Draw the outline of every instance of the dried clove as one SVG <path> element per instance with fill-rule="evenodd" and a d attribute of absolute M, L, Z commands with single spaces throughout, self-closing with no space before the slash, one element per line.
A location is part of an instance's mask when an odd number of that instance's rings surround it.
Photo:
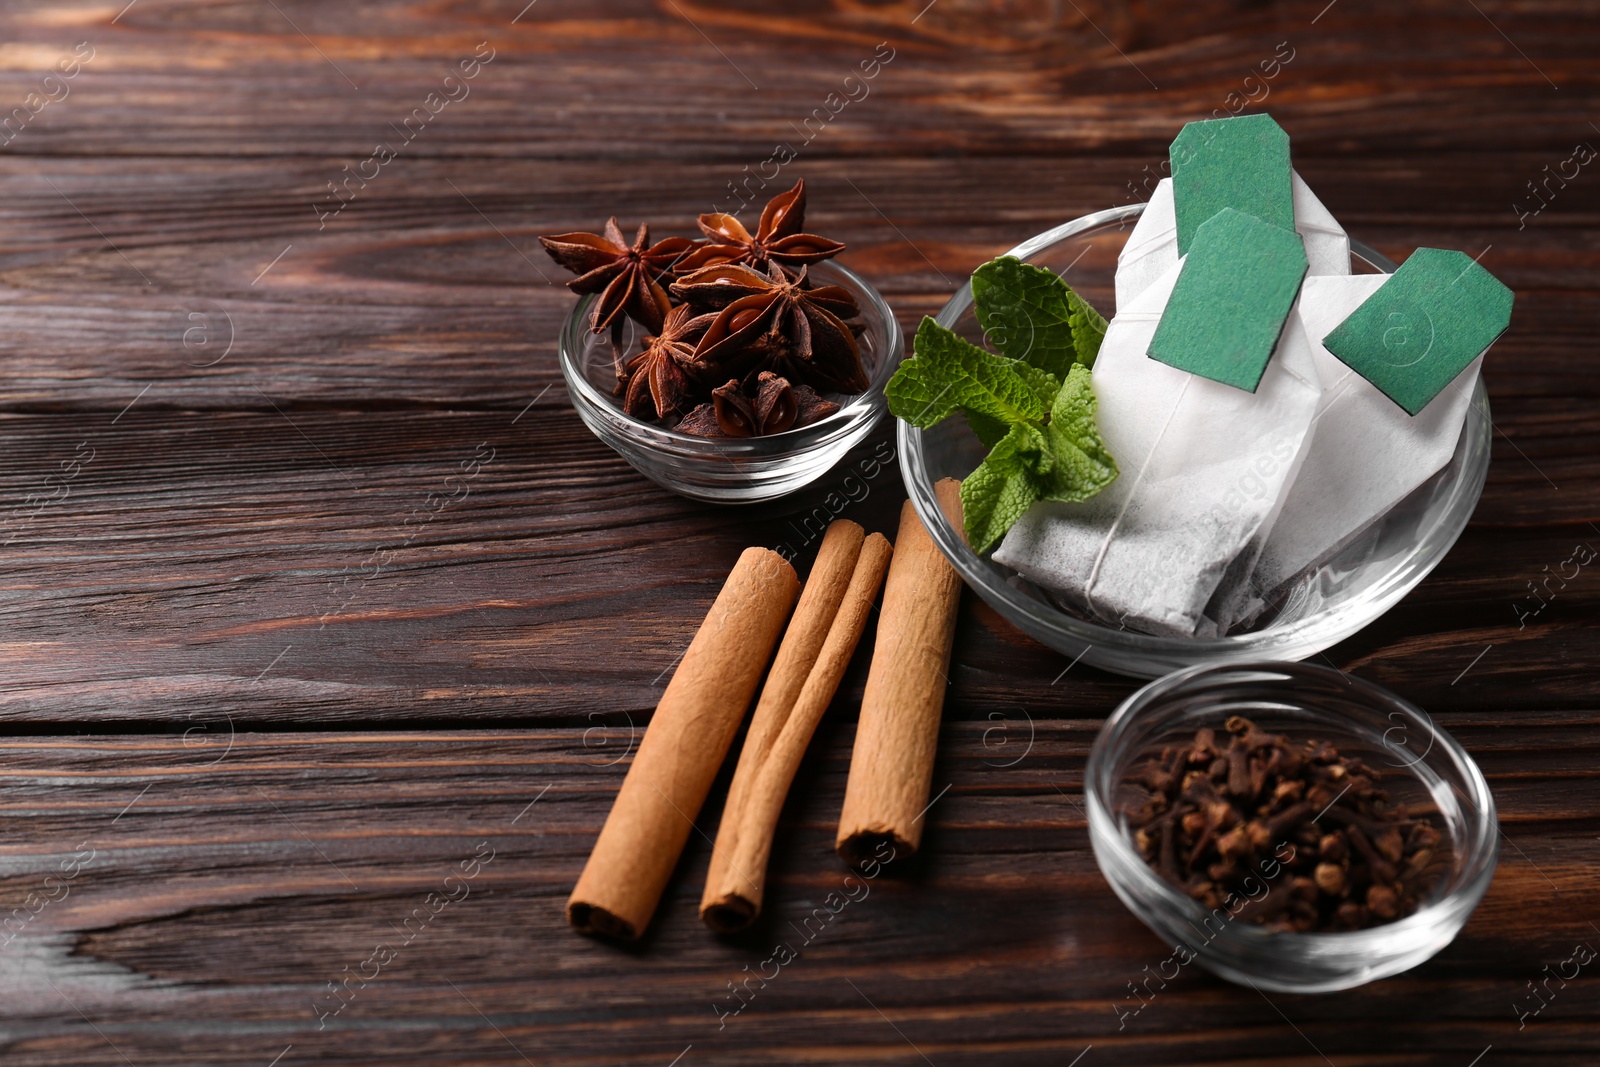
<path fill-rule="evenodd" d="M 1380 784 L 1382 774 L 1356 757 L 1342 755 L 1329 741 L 1314 739 L 1296 744 L 1236 714 L 1218 728 L 1200 727 L 1189 744 L 1164 749 L 1132 770 L 1130 781 L 1140 787 L 1137 801 L 1125 810 L 1137 849 L 1161 875 L 1210 910 L 1225 906 L 1239 919 L 1284 932 L 1323 932 L 1363 929 L 1412 914 L 1438 878 L 1444 859 L 1443 837 L 1432 805 L 1395 805 Z"/>

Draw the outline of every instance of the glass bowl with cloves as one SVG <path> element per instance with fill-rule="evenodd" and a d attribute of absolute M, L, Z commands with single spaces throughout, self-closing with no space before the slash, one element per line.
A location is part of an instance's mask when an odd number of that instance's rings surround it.
<path fill-rule="evenodd" d="M 613 217 L 600 234 L 575 232 L 539 238 L 553 260 L 576 275 L 567 285 L 580 296 L 561 330 L 558 361 L 574 405 L 587 427 L 645 476 L 682 496 L 728 504 L 784 497 L 823 475 L 868 435 L 885 411 L 883 387 L 903 356 L 903 338 L 890 308 L 872 286 L 835 260 L 845 245 L 805 230 L 806 190 L 803 180 L 765 205 L 753 232 L 734 216 L 718 212 L 699 216 L 700 238 L 674 236 L 652 242 L 647 225 L 628 237 Z"/>
<path fill-rule="evenodd" d="M 1302 993 L 1338 991 L 1400 973 L 1439 953 L 1460 931 L 1492 880 L 1498 854 L 1495 804 L 1483 775 L 1466 751 L 1421 710 L 1380 687 L 1339 671 L 1309 664 L 1265 662 L 1188 668 L 1152 682 L 1124 702 L 1108 720 L 1091 750 L 1084 784 L 1091 840 L 1099 867 L 1120 899 L 1172 949 L 1166 956 L 1153 947 L 1151 965 L 1130 978 L 1125 1009 L 1134 1014 L 1189 963 L 1257 989 Z"/>

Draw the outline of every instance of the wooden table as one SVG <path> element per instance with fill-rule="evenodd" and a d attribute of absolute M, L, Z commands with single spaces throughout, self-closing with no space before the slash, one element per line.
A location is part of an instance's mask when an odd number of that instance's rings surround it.
<path fill-rule="evenodd" d="M 1 29 L 0 160 L 0 473 L 4 518 L 0 787 L 0 1045 L 6 1065 L 995 1064 L 1578 1064 L 1600 1056 L 1600 1000 L 1591 974 L 1529 992 L 1580 944 L 1599 945 L 1600 575 L 1549 579 L 1597 531 L 1600 176 L 1571 162 L 1578 142 L 1600 143 L 1600 29 L 1580 5 L 1472 0 L 1213 3 L 849 0 L 818 6 L 695 0 L 484 0 L 431 4 L 113 2 L 7 5 Z M 649 218 L 666 235 L 716 204 L 786 141 L 811 188 L 813 229 L 849 242 L 848 262 L 880 285 L 909 328 L 982 260 L 1063 219 L 1140 196 L 1183 120 L 1265 106 L 1292 132 L 1297 167 L 1348 229 L 1397 258 L 1422 244 L 1467 250 L 1517 291 L 1516 319 L 1486 372 L 1498 434 L 1487 488 L 1470 530 L 1422 588 L 1328 659 L 1421 703 L 1476 755 L 1496 791 L 1506 838 L 1495 884 L 1459 940 L 1418 970 L 1344 995 L 1270 998 L 1188 969 L 1130 1017 L 1131 989 L 1167 952 L 1115 899 L 1094 867 L 1079 801 L 1084 758 L 1100 721 L 1136 683 L 1067 662 L 964 601 L 924 855 L 879 879 L 734 1016 L 730 992 L 843 878 L 831 849 L 866 663 L 859 655 L 801 773 L 778 834 L 766 919 L 746 937 L 714 939 L 694 915 L 710 846 L 694 837 L 644 944 L 627 950 L 572 934 L 561 910 L 666 679 L 740 548 L 782 540 L 785 523 L 820 504 L 844 468 L 789 501 L 739 509 L 699 505 L 657 490 L 583 429 L 559 380 L 553 338 L 571 299 L 534 235 Z M 889 531 L 904 492 L 891 465 L 846 517 Z M 437 906 L 445 876 L 486 855 L 466 897 Z M 889 55 L 873 80 L 845 82 L 873 54 Z M 726 777 L 700 820 L 712 832 Z"/>

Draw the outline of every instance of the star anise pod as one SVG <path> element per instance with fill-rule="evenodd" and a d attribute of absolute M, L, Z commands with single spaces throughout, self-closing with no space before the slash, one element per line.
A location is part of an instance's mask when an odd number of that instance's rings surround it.
<path fill-rule="evenodd" d="M 829 391 L 859 393 L 869 386 L 852 326 L 843 321 L 860 313 L 852 294 L 838 285 L 808 288 L 805 266 L 793 277 L 775 263 L 769 263 L 765 275 L 743 265 L 729 264 L 705 267 L 675 282 L 671 291 L 696 306 L 720 309 L 696 348 L 696 360 L 739 375 L 759 361 L 782 375 Z"/>
<path fill-rule="evenodd" d="M 723 213 L 710 213 L 699 216 L 698 224 L 707 237 L 706 242 L 686 257 L 684 267 L 688 270 L 729 263 L 745 264 L 764 271 L 770 262 L 797 267 L 830 258 L 846 248 L 842 243 L 801 231 L 806 203 L 804 179 L 800 179 L 792 189 L 773 198 L 764 208 L 754 237 L 735 216 Z"/>
<path fill-rule="evenodd" d="M 632 245 L 627 244 L 615 216 L 606 223 L 604 235 L 580 232 L 540 237 L 541 244 L 559 265 L 581 276 L 567 283 L 569 289 L 580 294 L 600 293 L 591 315 L 591 329 L 599 334 L 614 323 L 623 312 L 654 334 L 660 332 L 671 302 L 661 281 L 670 279 L 683 264 L 697 243 L 686 237 L 671 237 L 650 246 L 648 224 L 641 224 Z"/>
<path fill-rule="evenodd" d="M 696 315 L 688 304 L 671 308 L 659 333 L 645 338 L 643 351 L 632 358 L 626 366 L 627 381 L 623 404 L 625 413 L 636 418 L 666 417 L 688 409 L 695 392 L 703 388 L 697 377 L 705 369 L 695 358 L 696 343 L 715 317 L 711 314 Z"/>
<path fill-rule="evenodd" d="M 839 410 L 839 405 L 824 399 L 808 386 L 792 386 L 788 380 L 770 372 L 761 372 L 754 398 L 744 395 L 736 378 L 712 391 L 712 401 L 696 408 L 680 422 L 677 428 L 680 432 L 710 437 L 749 437 L 783 432 L 789 429 L 811 424 Z"/>

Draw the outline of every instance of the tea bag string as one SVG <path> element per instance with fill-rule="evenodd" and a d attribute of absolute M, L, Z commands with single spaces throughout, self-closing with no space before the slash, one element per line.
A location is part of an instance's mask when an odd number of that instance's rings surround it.
<path fill-rule="evenodd" d="M 1131 488 L 1125 493 L 1117 514 L 1100 546 L 1084 588 L 1086 606 L 1092 614 L 1096 611 L 1093 595 L 1093 589 L 1099 575 L 1103 562 L 1138 488 L 1142 483 L 1149 467 L 1180 406 L 1194 375 L 1187 375 L 1157 436 L 1146 455 Z"/>

